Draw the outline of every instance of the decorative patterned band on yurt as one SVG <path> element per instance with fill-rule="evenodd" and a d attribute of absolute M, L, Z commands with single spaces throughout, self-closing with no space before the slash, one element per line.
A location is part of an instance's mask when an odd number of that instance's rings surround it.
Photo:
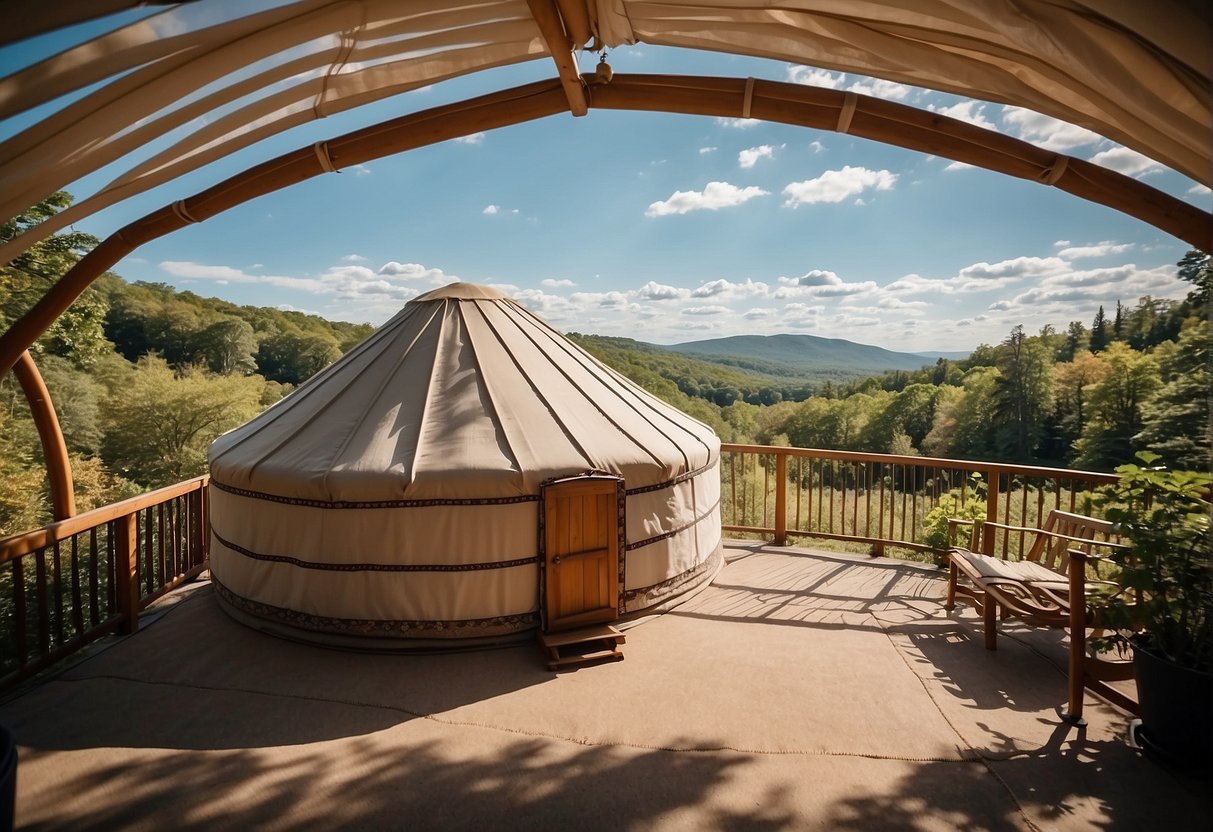
<path fill-rule="evenodd" d="M 309 634 L 415 640 L 500 637 L 539 626 L 543 575 L 541 491 L 545 483 L 591 474 L 622 478 L 622 517 L 594 519 L 620 525 L 618 615 L 660 607 L 709 582 L 721 561 L 719 441 L 711 429 L 661 401 L 603 365 L 511 299 L 488 287 L 455 284 L 418 297 L 358 347 L 260 416 L 216 440 L 210 451 L 211 568 L 217 592 L 230 611 L 306 638 Z"/>

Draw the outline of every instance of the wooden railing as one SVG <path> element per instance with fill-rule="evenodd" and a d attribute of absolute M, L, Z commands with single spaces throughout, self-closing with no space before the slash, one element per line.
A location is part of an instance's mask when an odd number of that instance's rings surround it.
<path fill-rule="evenodd" d="M 767 537 L 780 546 L 795 538 L 816 538 L 866 544 L 874 554 L 884 554 L 886 547 L 942 553 L 924 541 L 923 520 L 941 503 L 951 514 L 966 510 L 982 519 L 1037 528 L 1051 508 L 1089 513 L 1087 500 L 1093 488 L 1116 479 L 1114 475 L 1017 465 L 811 449 L 727 444 L 721 450 L 722 530 Z M 165 593 L 202 572 L 208 563 L 206 477 L 200 477 L 0 540 L 0 689 L 27 677 L 106 634 L 135 632 L 141 610 Z M 1028 543 L 1021 534 L 988 527 L 978 542 L 986 553 L 1022 552 Z"/>
<path fill-rule="evenodd" d="M 207 560 L 206 477 L 199 477 L 0 540 L 0 688 L 33 674 L 100 637 L 116 632 L 131 633 L 138 628 L 138 613 L 157 598 L 205 570 Z"/>
<path fill-rule="evenodd" d="M 870 545 L 873 554 L 883 555 L 887 546 L 941 555 L 944 549 L 925 543 L 924 524 L 928 514 L 942 502 L 949 514 L 960 513 L 977 500 L 976 508 L 967 508 L 977 519 L 1038 528 L 1051 508 L 1091 514 L 1089 499 L 1094 488 L 1117 480 L 1116 475 L 1053 468 L 909 456 L 767 446 L 727 444 L 722 446 L 722 529 L 769 538 L 778 546 L 798 537 L 845 541 Z M 1029 543 L 1023 534 L 986 527 L 976 542 L 986 554 L 1021 554 Z"/>

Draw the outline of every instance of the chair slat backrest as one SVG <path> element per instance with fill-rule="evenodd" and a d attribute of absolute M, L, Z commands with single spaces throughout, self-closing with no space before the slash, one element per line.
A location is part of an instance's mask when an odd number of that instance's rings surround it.
<path fill-rule="evenodd" d="M 1059 510 L 1051 510 L 1041 530 L 1072 538 L 1080 538 L 1094 541 L 1109 541 L 1113 535 L 1112 522 Z M 1027 555 L 1027 559 L 1036 561 L 1048 568 L 1063 574 L 1068 570 L 1069 548 L 1079 548 L 1090 555 L 1092 546 L 1040 533 Z"/>

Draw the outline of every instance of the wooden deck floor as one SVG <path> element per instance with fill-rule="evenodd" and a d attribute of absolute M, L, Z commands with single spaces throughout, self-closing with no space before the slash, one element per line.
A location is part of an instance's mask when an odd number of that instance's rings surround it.
<path fill-rule="evenodd" d="M 446 655 L 356 654 L 295 644 L 247 629 L 223 615 L 205 581 L 173 594 L 135 636 L 108 645 L 0 704 L 0 720 L 14 731 L 20 746 L 17 823 L 26 829 L 731 829 L 1204 829 L 1213 809 L 1207 784 L 1144 758 L 1126 743 L 1127 716 L 1092 698 L 1087 729 L 1072 728 L 1058 717 L 1065 698 L 1064 647 L 1058 635 L 1010 625 L 995 654 L 983 650 L 976 617 L 943 615 L 943 578 L 937 571 L 893 561 L 735 543 L 728 547 L 728 564 L 713 586 L 674 611 L 628 629 L 626 660 L 553 674 L 537 645 Z"/>

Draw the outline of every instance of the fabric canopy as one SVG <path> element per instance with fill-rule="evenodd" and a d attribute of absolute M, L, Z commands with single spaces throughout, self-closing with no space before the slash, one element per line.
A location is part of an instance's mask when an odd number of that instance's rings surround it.
<path fill-rule="evenodd" d="M 0 262 L 64 225 L 308 121 L 474 72 L 556 55 L 540 20 L 553 20 L 568 42 L 555 45 L 556 52 L 642 43 L 749 55 L 876 77 L 1028 108 L 1091 129 L 1209 185 L 1211 178 L 1211 13 L 1199 0 L 1100 0 L 964 0 L 888 0 L 882 3 L 847 0 L 483 0 L 455 3 L 444 0 L 300 0 L 257 4 L 211 0 L 205 3 L 178 4 L 132 21 L 132 13 L 116 16 L 113 30 L 0 79 L 0 119 L 36 110 L 50 114 L 0 143 L 0 216 L 11 217 L 50 193 L 102 168 L 115 171 L 110 183 L 0 252 Z M 0 0 L 0 15 L 10 26 L 9 38 L 28 36 L 143 3 L 64 0 L 51 5 Z"/>
<path fill-rule="evenodd" d="M 713 431 L 608 369 L 529 312 L 492 288 L 455 283 L 417 298 L 363 343 L 256 419 L 216 439 L 210 450 L 211 569 L 220 596 L 234 609 L 262 621 L 326 636 L 431 639 L 509 635 L 537 626 L 540 578 L 540 497 L 545 483 L 591 474 L 620 478 L 619 533 L 621 538 L 619 615 L 651 609 L 708 582 L 721 561 L 719 441 Z"/>

